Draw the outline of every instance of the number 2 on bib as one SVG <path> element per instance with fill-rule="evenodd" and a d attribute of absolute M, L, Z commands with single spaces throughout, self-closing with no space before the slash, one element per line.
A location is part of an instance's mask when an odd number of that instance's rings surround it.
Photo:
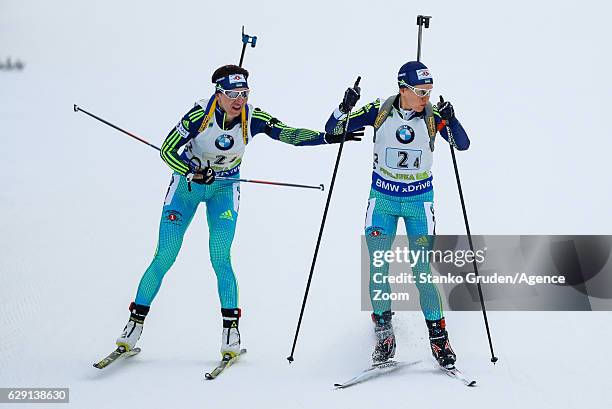
<path fill-rule="evenodd" d="M 417 170 L 420 168 L 422 151 L 420 150 L 405 150 L 393 148 L 387 148 L 385 158 L 386 165 L 390 168 L 401 170 Z"/>

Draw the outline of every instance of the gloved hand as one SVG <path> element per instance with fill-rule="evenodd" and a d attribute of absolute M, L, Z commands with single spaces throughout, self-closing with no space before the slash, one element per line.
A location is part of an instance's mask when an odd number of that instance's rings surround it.
<path fill-rule="evenodd" d="M 441 118 L 447 122 L 450 122 L 455 116 L 454 109 L 452 105 L 449 101 L 444 101 L 443 97 L 441 96 L 440 95 L 440 100 L 437 105 L 437 108 Z"/>
<path fill-rule="evenodd" d="M 346 114 L 353 109 L 360 98 L 360 87 L 356 85 L 355 86 L 346 90 L 342 101 L 339 106 L 339 110 L 343 113 Z"/>
<path fill-rule="evenodd" d="M 361 126 L 361 128 L 351 131 L 347 132 L 346 136 L 345 141 L 361 141 L 361 136 L 363 136 L 365 128 Z M 325 140 L 328 144 L 341 143 L 343 134 L 338 134 L 338 135 L 326 133 L 325 136 Z"/>
<path fill-rule="evenodd" d="M 203 168 L 199 169 L 193 173 L 188 176 L 188 180 L 194 182 L 194 183 L 210 185 L 215 181 L 215 172 L 210 165 L 210 161 L 208 161 L 208 165 Z"/>

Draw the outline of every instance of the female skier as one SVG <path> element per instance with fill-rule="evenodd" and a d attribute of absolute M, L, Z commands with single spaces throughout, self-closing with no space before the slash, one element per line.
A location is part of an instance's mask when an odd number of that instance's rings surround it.
<path fill-rule="evenodd" d="M 381 295 L 390 295 L 390 286 L 386 280 L 374 279 L 388 276 L 388 264 L 377 267 L 373 257 L 375 252 L 389 250 L 395 238 L 398 220 L 403 217 L 408 236 L 410 249 L 427 251 L 432 248 L 435 225 L 433 197 L 432 168 L 435 136 L 438 132 L 458 150 L 467 150 L 470 142 L 463 128 L 455 116 L 453 107 L 450 102 L 441 101 L 436 107 L 428 102 L 433 86 L 433 79 L 428 68 L 420 62 L 412 61 L 401 66 L 398 75 L 399 93 L 388 98 L 380 98 L 366 105 L 349 116 L 349 131 L 372 125 L 375 130 L 372 182 L 366 214 L 365 233 L 370 259 L 370 292 L 377 342 L 373 354 L 374 364 L 381 364 L 394 356 L 396 347 L 395 338 L 391 322 L 392 316 L 390 297 Z M 412 270 L 419 292 L 420 304 L 428 327 L 431 350 L 438 363 L 448 369 L 454 368 L 456 357 L 449 343 L 439 292 L 435 284 L 421 281 L 421 276 L 431 274 L 429 263 L 419 259 Z M 331 134 L 341 134 L 345 128 L 346 115 L 356 104 L 360 96 L 360 88 L 348 88 L 341 104 L 333 113 L 326 124 L 326 131 Z"/>

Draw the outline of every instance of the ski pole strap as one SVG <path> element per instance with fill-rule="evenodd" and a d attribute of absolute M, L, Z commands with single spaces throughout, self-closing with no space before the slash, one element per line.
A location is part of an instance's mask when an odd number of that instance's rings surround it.
<path fill-rule="evenodd" d="M 192 173 L 188 173 L 186 176 L 187 183 L 188 187 L 188 191 L 191 192 L 192 190 L 191 182 L 192 182 L 194 174 Z"/>
<path fill-rule="evenodd" d="M 453 134 L 448 122 L 446 120 L 442 119 L 438 125 L 437 127 L 437 131 L 440 131 L 445 128 L 447 129 L 448 137 L 448 141 L 450 145 L 454 148 L 458 149 L 456 142 L 455 142 Z"/>

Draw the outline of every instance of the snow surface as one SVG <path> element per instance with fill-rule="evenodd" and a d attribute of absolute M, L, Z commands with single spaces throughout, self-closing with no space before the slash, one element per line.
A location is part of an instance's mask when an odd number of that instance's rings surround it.
<path fill-rule="evenodd" d="M 155 248 L 160 209 L 170 173 L 153 150 L 71 109 L 75 103 L 158 144 L 195 100 L 211 94 L 210 74 L 216 67 L 239 59 L 240 25 L 259 37 L 257 47 L 246 51 L 245 66 L 251 71 L 252 103 L 270 111 L 288 124 L 320 129 L 348 85 L 362 75 L 363 102 L 394 92 L 396 68 L 416 55 L 416 14 L 433 14 L 432 26 L 424 34 L 423 59 L 435 73 L 435 92 L 454 102 L 458 115 L 472 138 L 471 150 L 457 155 L 473 234 L 611 234 L 609 156 L 612 146 L 607 123 L 611 87 L 608 45 L 610 4 L 602 1 L 502 2 L 479 1 L 412 3 L 396 1 L 222 2 L 192 1 L 158 2 L 1 0 L 0 5 L 0 61 L 9 56 L 27 63 L 24 72 L 0 72 L 0 171 L 4 179 L 0 199 L 0 387 L 71 387 L 71 408 L 163 407 L 338 408 L 406 407 L 413 408 L 612 408 L 606 342 L 611 337 L 610 313 L 489 313 L 498 364 L 491 365 L 481 313 L 448 312 L 447 322 L 460 367 L 481 385 L 471 390 L 428 367 L 400 372 L 342 391 L 333 391 L 332 383 L 345 380 L 368 365 L 373 341 L 368 313 L 359 311 L 359 244 L 371 165 L 371 143 L 350 143 L 345 148 L 295 358 L 291 367 L 287 361 L 325 199 L 325 193 L 243 184 L 240 218 L 233 248 L 233 262 L 241 286 L 242 334 L 249 355 L 214 382 L 203 382 L 203 375 L 217 360 L 220 329 L 216 283 L 209 261 L 203 208 L 189 230 L 180 257 L 168 275 L 152 309 L 140 345 L 144 352 L 120 367 L 99 371 L 90 365 L 110 351 L 128 316 L 127 307 Z M 329 185 L 336 147 L 293 148 L 259 135 L 247 151 L 242 173 L 244 177 Z M 439 234 L 461 234 L 464 229 L 450 156 L 444 144 L 436 149 L 436 212 Z M 424 359 L 430 364 L 424 323 L 419 313 L 397 314 L 398 359 Z"/>

